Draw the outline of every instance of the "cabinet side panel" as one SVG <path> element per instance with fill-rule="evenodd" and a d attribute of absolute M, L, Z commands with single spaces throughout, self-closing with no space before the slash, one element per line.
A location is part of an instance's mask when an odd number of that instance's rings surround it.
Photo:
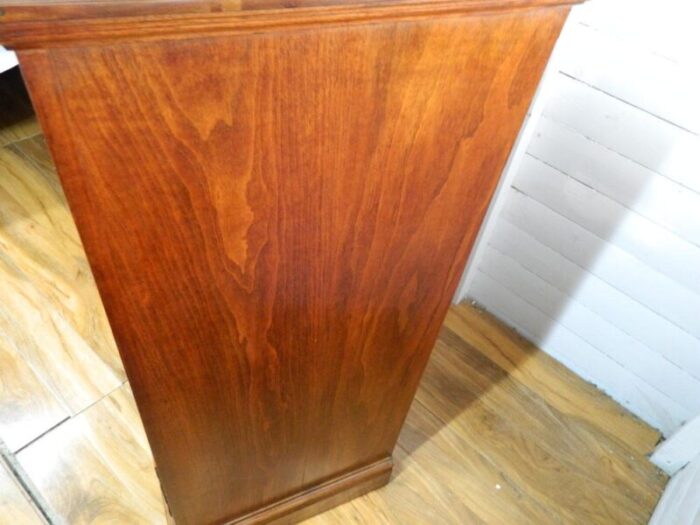
<path fill-rule="evenodd" d="M 95 275 L 141 413 L 171 510 L 179 524 L 216 523 L 390 455 L 492 192 L 567 10 L 553 8 L 497 14 L 252 35 L 28 51 L 19 57 Z"/>

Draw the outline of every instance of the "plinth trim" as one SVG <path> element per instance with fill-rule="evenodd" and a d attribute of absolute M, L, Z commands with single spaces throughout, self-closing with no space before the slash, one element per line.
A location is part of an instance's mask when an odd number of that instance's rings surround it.
<path fill-rule="evenodd" d="M 393 467 L 393 461 L 390 456 L 297 493 L 247 514 L 224 522 L 224 525 L 258 525 L 276 523 L 290 523 L 306 518 L 350 500 L 358 496 L 376 489 L 388 483 Z"/>

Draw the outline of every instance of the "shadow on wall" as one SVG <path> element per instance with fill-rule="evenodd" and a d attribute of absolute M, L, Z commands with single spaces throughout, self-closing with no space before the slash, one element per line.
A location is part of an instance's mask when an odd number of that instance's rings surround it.
<path fill-rule="evenodd" d="M 592 2 L 577 13 L 562 35 L 558 71 L 547 80 L 542 111 L 521 162 L 514 167 L 511 181 L 503 191 L 504 204 L 479 260 L 474 264 L 472 286 L 462 294 L 475 300 L 666 435 L 700 411 L 700 214 L 700 107 L 696 100 L 700 77 L 676 33 L 682 30 L 688 4 L 653 2 L 633 6 L 628 2 Z M 644 38 L 644 34 L 675 33 L 669 40 Z"/>

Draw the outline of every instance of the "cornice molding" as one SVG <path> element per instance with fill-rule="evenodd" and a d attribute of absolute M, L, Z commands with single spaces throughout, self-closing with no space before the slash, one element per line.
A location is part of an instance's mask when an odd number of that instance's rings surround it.
<path fill-rule="evenodd" d="M 107 13 L 114 13 L 115 3 L 73 4 L 68 2 L 64 4 L 48 3 L 54 7 L 40 16 L 28 17 L 26 11 L 11 11 L 25 4 L 0 4 L 6 15 L 0 17 L 0 44 L 19 50 L 24 49 L 108 44 L 123 40 L 136 41 L 191 38 L 197 36 L 215 36 L 223 34 L 244 34 L 291 30 L 327 25 L 331 26 L 388 21 L 411 20 L 479 13 L 497 12 L 507 10 L 567 6 L 580 3 L 580 0 L 453 0 L 449 1 L 395 2 L 390 1 L 367 4 L 319 5 L 311 7 L 243 9 L 201 13 L 184 13 L 165 9 L 165 3 L 154 4 L 163 11 L 156 14 L 143 14 L 143 8 L 133 15 L 101 16 L 100 9 Z M 63 11 L 63 18 L 57 18 L 57 5 L 72 6 L 74 13 L 71 17 Z M 80 5 L 91 6 L 85 13 L 76 8 Z"/>

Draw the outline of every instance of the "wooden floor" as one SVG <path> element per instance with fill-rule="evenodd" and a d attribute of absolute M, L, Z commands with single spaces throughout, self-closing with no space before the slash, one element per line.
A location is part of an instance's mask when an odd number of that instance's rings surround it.
<path fill-rule="evenodd" d="M 0 466 L 0 525 L 66 523 L 165 524 L 164 506 L 144 433 L 85 258 L 45 145 L 16 71 L 0 76 L 0 432 L 2 459 Z M 394 477 L 389 486 L 309 520 L 309 524 L 560 524 L 646 524 L 667 480 L 646 458 L 660 437 L 658 433 L 477 308 L 463 304 L 451 309 L 396 448 Z"/>

